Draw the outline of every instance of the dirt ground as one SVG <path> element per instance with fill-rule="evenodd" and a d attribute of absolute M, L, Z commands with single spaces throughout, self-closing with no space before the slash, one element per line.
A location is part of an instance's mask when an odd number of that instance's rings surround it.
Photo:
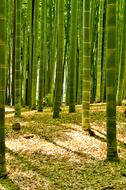
<path fill-rule="evenodd" d="M 92 105 L 90 113 L 91 128 L 95 133 L 94 137 L 89 136 L 86 132 L 83 131 L 81 126 L 82 110 L 81 106 L 77 106 L 76 113 L 70 114 L 69 115 L 67 106 L 62 108 L 61 117 L 60 119 L 52 119 L 52 112 L 50 108 L 45 108 L 43 113 L 35 111 L 27 111 L 23 110 L 21 118 L 19 119 L 14 118 L 14 110 L 6 107 L 6 161 L 8 176 L 6 179 L 0 179 L 0 190 L 14 190 L 18 189 L 25 190 L 101 190 L 108 190 L 112 189 L 119 190 L 126 190 L 126 118 L 124 114 L 124 107 L 117 107 L 117 128 L 118 150 L 118 154 L 121 162 L 115 162 L 111 163 L 106 161 L 106 124 L 105 105 Z M 12 130 L 12 124 L 18 121 L 21 125 L 21 129 L 17 131 Z"/>

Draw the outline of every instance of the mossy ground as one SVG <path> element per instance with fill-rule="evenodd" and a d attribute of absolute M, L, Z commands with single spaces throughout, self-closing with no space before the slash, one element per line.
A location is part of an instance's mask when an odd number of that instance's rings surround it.
<path fill-rule="evenodd" d="M 35 111 L 24 111 L 21 118 L 17 120 L 21 125 L 21 131 L 12 131 L 12 125 L 15 121 L 14 114 L 10 113 L 6 114 L 6 161 L 8 176 L 6 179 L 0 179 L 0 189 L 13 190 L 19 189 L 24 190 L 90 190 L 107 189 L 126 190 L 126 119 L 123 113 L 125 108 L 121 107 L 117 107 L 117 124 L 118 152 L 121 162 L 113 163 L 105 161 L 106 157 L 106 131 L 105 124 L 106 120 L 105 111 L 105 105 L 93 105 L 90 112 L 91 120 L 91 128 L 95 133 L 95 137 L 90 137 L 87 133 L 82 131 L 81 124 L 81 120 L 82 110 L 81 106 L 77 106 L 76 113 L 69 114 L 67 106 L 62 108 L 61 117 L 60 119 L 53 119 L 51 109 L 49 108 L 44 109 L 43 113 Z M 29 138 L 25 138 L 29 135 Z"/>

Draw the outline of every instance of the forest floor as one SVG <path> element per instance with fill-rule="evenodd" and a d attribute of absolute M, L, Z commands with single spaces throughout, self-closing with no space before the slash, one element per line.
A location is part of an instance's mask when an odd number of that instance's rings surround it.
<path fill-rule="evenodd" d="M 35 111 L 23 111 L 20 119 L 15 119 L 14 116 L 13 110 L 7 108 L 6 111 L 6 162 L 8 175 L 6 179 L 0 179 L 0 190 L 74 190 L 108 190 L 112 189 L 119 190 L 126 190 L 126 118 L 124 114 L 124 107 L 117 107 L 117 127 L 118 151 L 120 162 L 111 162 L 105 161 L 106 157 L 106 126 L 105 105 L 92 105 L 90 115 L 92 129 L 95 133 L 94 137 L 89 136 L 87 133 L 82 131 L 81 124 L 81 120 L 82 110 L 81 106 L 77 106 L 76 113 L 68 114 L 68 107 L 63 107 L 62 110 L 60 119 L 52 119 L 52 113 L 50 108 L 45 108 L 43 113 Z M 17 131 L 12 130 L 12 124 L 16 121 L 21 123 L 21 129 Z"/>

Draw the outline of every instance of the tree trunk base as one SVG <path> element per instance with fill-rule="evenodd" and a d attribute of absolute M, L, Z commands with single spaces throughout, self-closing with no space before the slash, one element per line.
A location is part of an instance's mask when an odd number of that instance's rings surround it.
<path fill-rule="evenodd" d="M 120 160 L 118 156 L 114 156 L 116 157 L 107 157 L 105 161 L 112 162 L 120 162 Z"/>
<path fill-rule="evenodd" d="M 6 169 L 5 165 L 1 164 L 0 165 L 0 178 L 6 178 L 8 173 L 7 174 Z"/>

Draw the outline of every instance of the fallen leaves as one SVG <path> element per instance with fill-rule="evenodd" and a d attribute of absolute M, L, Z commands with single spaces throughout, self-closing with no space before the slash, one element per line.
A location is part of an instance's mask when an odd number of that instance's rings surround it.
<path fill-rule="evenodd" d="M 118 113 L 117 118 L 118 137 L 119 155 L 122 160 L 118 163 L 103 162 L 106 157 L 106 137 L 105 114 L 105 106 L 104 104 L 97 107 L 97 105 L 91 106 L 91 127 L 95 133 L 95 136 L 91 137 L 86 132 L 82 131 L 81 124 L 81 114 L 82 110 L 81 106 L 77 107 L 77 112 L 73 114 L 68 114 L 68 107 L 63 107 L 62 112 L 61 119 L 52 120 L 52 114 L 49 108 L 45 109 L 43 113 L 39 113 L 36 111 L 31 111 L 23 112 L 19 121 L 21 125 L 21 131 L 13 131 L 11 127 L 15 120 L 12 113 L 8 113 L 6 116 L 6 142 L 7 152 L 6 156 L 7 164 L 7 168 L 9 172 L 9 178 L 23 190 L 33 190 L 38 189 L 47 190 L 57 190 L 72 189 L 83 190 L 85 189 L 90 190 L 110 188 L 119 189 L 125 189 L 126 185 L 125 173 L 126 167 L 126 148 L 125 150 L 126 136 L 125 118 L 122 113 L 124 108 L 117 108 Z"/>

